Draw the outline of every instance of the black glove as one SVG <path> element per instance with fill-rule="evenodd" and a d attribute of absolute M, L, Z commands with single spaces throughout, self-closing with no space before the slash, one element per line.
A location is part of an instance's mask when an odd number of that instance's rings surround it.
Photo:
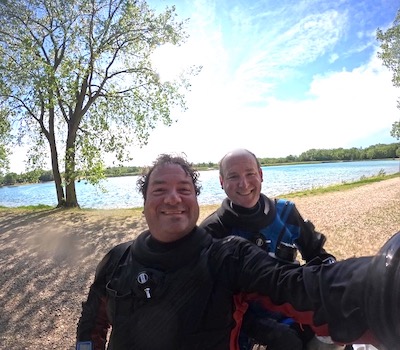
<path fill-rule="evenodd" d="M 270 339 L 267 344 L 261 344 L 267 346 L 269 350 L 303 350 L 303 342 L 299 337 L 296 331 L 289 327 L 282 327 L 283 328 L 277 327 L 279 328 L 270 333 Z M 282 326 L 286 325 L 280 324 Z"/>
<path fill-rule="evenodd" d="M 243 318 L 242 331 L 250 338 L 254 339 L 257 344 L 268 346 L 268 350 L 303 350 L 303 343 L 296 331 L 286 324 L 278 322 L 277 320 L 270 318 L 261 318 L 248 311 Z"/>

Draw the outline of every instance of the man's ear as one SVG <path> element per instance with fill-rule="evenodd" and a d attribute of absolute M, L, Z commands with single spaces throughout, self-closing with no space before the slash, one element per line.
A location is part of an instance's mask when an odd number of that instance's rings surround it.
<path fill-rule="evenodd" d="M 259 174 L 261 178 L 261 182 L 263 182 L 263 172 L 260 166 L 259 170 Z"/>
<path fill-rule="evenodd" d="M 221 189 L 223 189 L 223 180 L 221 176 L 219 176 L 220 186 L 221 184 Z"/>

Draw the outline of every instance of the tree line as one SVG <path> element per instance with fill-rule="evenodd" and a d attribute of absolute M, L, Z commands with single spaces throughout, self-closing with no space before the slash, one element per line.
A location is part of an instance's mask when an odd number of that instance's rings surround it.
<path fill-rule="evenodd" d="M 320 162 L 339 161 L 349 161 L 366 160 L 383 159 L 400 157 L 400 143 L 393 143 L 389 144 L 378 144 L 370 146 L 364 149 L 355 147 L 347 149 L 343 148 L 327 149 L 311 149 L 304 152 L 297 156 L 290 155 L 283 158 L 264 158 L 260 159 L 260 163 L 264 165 L 280 163 L 307 162 L 312 162 L 316 161 Z"/>
<path fill-rule="evenodd" d="M 291 155 L 279 158 L 257 158 L 262 166 L 311 162 L 357 161 L 366 160 L 387 159 L 400 157 L 400 141 L 399 143 L 383 144 L 378 144 L 370 146 L 366 148 L 352 148 L 346 149 L 342 148 L 328 149 L 311 149 L 304 152 L 297 156 Z M 45 170 L 39 169 L 19 174 L 13 172 L 5 174 L 4 177 L 0 172 L 0 185 L 11 185 L 31 183 L 36 183 L 50 181 L 55 181 L 51 170 Z M 119 166 L 117 167 L 107 167 L 104 172 L 106 177 L 129 176 L 142 174 L 144 168 L 140 166 Z M 201 162 L 193 165 L 199 170 L 218 169 L 218 164 L 211 162 Z M 79 181 L 85 181 L 84 172 L 77 177 Z"/>

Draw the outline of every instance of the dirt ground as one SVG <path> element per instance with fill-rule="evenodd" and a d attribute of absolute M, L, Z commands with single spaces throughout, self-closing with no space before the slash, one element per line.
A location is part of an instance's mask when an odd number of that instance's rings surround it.
<path fill-rule="evenodd" d="M 74 349 L 76 326 L 81 310 L 81 302 L 85 300 L 97 263 L 110 248 L 121 242 L 129 240 L 147 227 L 140 210 L 41 210 L 31 211 L 0 208 L 0 348 L 12 350 L 33 349 Z M 293 199 L 304 218 L 308 218 L 315 224 L 316 228 L 328 237 L 326 248 L 340 259 L 355 256 L 375 254 L 386 240 L 400 229 L 400 178 L 395 178 L 355 189 L 310 197 Z M 213 210 L 215 206 L 201 207 L 201 219 Z"/>

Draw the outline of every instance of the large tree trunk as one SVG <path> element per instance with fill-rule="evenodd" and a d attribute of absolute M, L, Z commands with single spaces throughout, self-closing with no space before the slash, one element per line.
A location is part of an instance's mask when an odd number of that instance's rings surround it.
<path fill-rule="evenodd" d="M 63 188 L 61 175 L 59 169 L 58 159 L 58 155 L 54 140 L 53 138 L 53 140 L 49 140 L 51 155 L 52 170 L 56 189 L 57 197 L 57 203 L 58 201 L 57 207 L 63 207 L 65 204 L 65 200 Z"/>
<path fill-rule="evenodd" d="M 46 137 L 48 141 L 50 149 L 51 157 L 52 170 L 56 189 L 57 197 L 57 208 L 65 206 L 65 199 L 64 192 L 62 184 L 62 180 L 59 168 L 58 155 L 56 143 L 55 139 L 54 126 L 54 118 L 55 120 L 54 108 L 49 108 L 49 128 L 47 131 L 43 122 L 43 114 L 39 123 L 42 131 Z"/>
<path fill-rule="evenodd" d="M 75 181 L 75 150 L 74 146 L 67 148 L 66 155 L 65 175 L 66 191 L 66 196 L 65 207 L 79 207 L 76 194 Z"/>
<path fill-rule="evenodd" d="M 77 199 L 75 184 L 76 175 L 75 170 L 75 150 L 76 132 L 77 128 L 74 128 L 72 121 L 70 123 L 66 145 L 65 170 L 66 195 L 65 207 L 79 207 Z"/>
<path fill-rule="evenodd" d="M 66 185 L 66 196 L 65 207 L 79 207 L 79 205 L 77 201 L 76 190 L 75 185 L 75 181 L 72 181 L 67 184 Z"/>

